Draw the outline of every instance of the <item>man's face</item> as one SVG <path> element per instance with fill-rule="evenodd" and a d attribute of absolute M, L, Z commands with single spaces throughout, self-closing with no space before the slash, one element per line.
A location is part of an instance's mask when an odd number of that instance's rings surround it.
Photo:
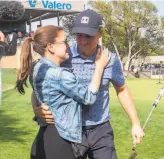
<path fill-rule="evenodd" d="M 78 46 L 78 48 L 81 53 L 85 53 L 86 55 L 90 55 L 96 50 L 98 42 L 99 42 L 99 38 L 101 37 L 101 33 L 99 32 L 97 32 L 95 36 L 90 36 L 86 34 L 80 33 L 76 33 L 76 39 Z"/>

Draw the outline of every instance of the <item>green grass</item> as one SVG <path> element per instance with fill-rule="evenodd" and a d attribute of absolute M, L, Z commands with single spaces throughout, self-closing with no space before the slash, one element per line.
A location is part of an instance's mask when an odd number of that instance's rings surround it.
<path fill-rule="evenodd" d="M 2 82 L 6 84 L 15 84 L 16 80 L 16 69 L 2 69 Z"/>
<path fill-rule="evenodd" d="M 3 92 L 5 90 L 7 90 L 14 87 L 15 86 L 16 78 L 16 69 L 2 69 L 2 88 Z"/>
<path fill-rule="evenodd" d="M 3 92 L 3 99 L 2 104 L 0 107 L 0 159 L 29 159 L 30 148 L 38 129 L 38 127 L 36 123 L 32 121 L 33 113 L 31 106 L 30 98 L 31 94 L 31 90 L 30 86 L 26 90 L 26 95 L 21 95 L 14 90 L 13 89 L 8 91 Z M 153 113 L 147 126 L 145 130 L 146 134 L 142 143 L 136 147 L 138 154 L 137 159 L 160 159 L 164 158 L 164 145 L 163 147 L 164 139 L 164 98 L 162 98 L 158 106 Z M 129 120 L 127 116 L 121 107 L 118 101 L 113 87 L 110 88 L 111 95 L 110 112 L 112 113 L 112 117 L 111 122 L 114 130 L 115 138 L 115 143 L 118 155 L 118 159 L 127 159 L 131 152 L 132 143 L 131 130 L 131 126 Z M 143 124 L 152 107 L 152 104 L 156 98 L 159 92 L 163 85 L 155 84 L 159 81 L 155 80 L 143 79 L 128 79 L 127 83 L 132 94 L 137 107 L 137 110 L 142 124 Z M 16 77 L 15 71 L 11 70 L 3 70 L 3 83 L 8 84 L 14 85 Z"/>
<path fill-rule="evenodd" d="M 164 119 L 164 98 L 161 98 L 160 102 L 159 102 L 158 106 L 153 113 L 145 129 L 145 136 L 143 142 L 139 145 L 137 145 L 136 149 L 138 153 L 138 155 L 137 159 L 160 159 L 164 158 L 164 149 L 163 145 L 164 141 L 164 123 L 163 125 Z M 113 88 L 111 90 L 111 107 L 110 112 L 112 113 L 112 117 L 111 122 L 112 123 L 115 135 L 115 143 L 117 151 L 118 157 L 120 159 L 127 159 L 129 155 L 132 151 L 131 150 L 132 144 L 131 129 L 131 125 L 127 116 L 122 109 L 115 95 L 115 92 Z M 133 96 L 142 125 L 143 125 L 149 113 L 152 108 L 152 104 L 156 98 L 159 92 L 162 87 L 162 85 L 156 84 L 158 80 L 140 79 L 128 79 L 127 83 L 131 92 Z"/>
<path fill-rule="evenodd" d="M 24 95 L 20 95 L 17 91 L 13 89 L 3 92 L 2 103 L 0 107 L 0 155 L 0 159 L 29 159 L 30 150 L 32 142 L 36 134 L 38 127 L 36 123 L 32 121 L 33 114 L 31 106 L 30 98 L 31 94 L 31 90 L 30 85 L 26 90 L 26 94 Z M 4 68 L 2 77 L 3 85 L 8 83 L 14 86 L 16 81 L 16 74 L 14 70 L 5 69 Z"/>

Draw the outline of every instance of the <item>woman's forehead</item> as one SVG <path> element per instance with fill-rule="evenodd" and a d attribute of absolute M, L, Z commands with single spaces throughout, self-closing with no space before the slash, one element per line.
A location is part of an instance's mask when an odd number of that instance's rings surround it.
<path fill-rule="evenodd" d="M 60 31 L 60 33 L 59 31 L 56 37 L 53 38 L 58 39 L 66 39 L 66 33 L 64 31 Z"/>

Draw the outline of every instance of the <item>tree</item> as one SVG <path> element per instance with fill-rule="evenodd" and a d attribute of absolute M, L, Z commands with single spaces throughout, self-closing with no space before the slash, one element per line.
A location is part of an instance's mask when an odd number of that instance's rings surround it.
<path fill-rule="evenodd" d="M 160 47 L 163 42 L 163 32 L 159 25 L 159 18 L 157 14 L 157 9 L 153 3 L 146 1 L 111 1 L 107 3 L 105 2 L 101 2 L 95 1 L 97 2 L 91 2 L 90 5 L 104 18 L 105 28 L 105 34 L 103 34 L 103 39 L 104 45 L 109 46 L 111 50 L 117 53 L 118 58 L 121 60 L 125 57 L 127 57 L 126 66 L 125 64 L 125 69 L 128 70 L 130 65 L 131 60 L 135 58 L 140 55 L 145 56 Z M 163 18 L 161 21 L 163 22 Z"/>
<path fill-rule="evenodd" d="M 126 59 L 125 64 L 125 69 L 129 71 L 130 64 L 132 60 L 140 56 L 144 57 L 153 53 L 158 54 L 162 47 L 164 42 L 164 37 L 163 39 L 164 31 L 164 18 L 157 15 L 158 11 L 155 5 L 150 2 L 146 1 L 122 1 L 116 0 L 118 1 L 111 1 L 107 2 L 103 1 L 92 1 L 88 4 L 95 10 L 103 17 L 105 25 L 103 35 L 103 45 L 109 48 L 112 52 L 115 52 L 120 60 Z M 63 22 L 63 24 L 69 34 L 71 29 L 76 15 L 66 16 Z M 72 40 L 72 36 L 71 37 Z"/>
<path fill-rule="evenodd" d="M 70 41 L 74 40 L 74 37 L 72 33 L 71 34 L 73 26 L 75 19 L 77 15 L 78 14 L 73 14 L 71 15 L 64 16 L 62 20 L 63 26 L 67 34 L 67 39 Z"/>

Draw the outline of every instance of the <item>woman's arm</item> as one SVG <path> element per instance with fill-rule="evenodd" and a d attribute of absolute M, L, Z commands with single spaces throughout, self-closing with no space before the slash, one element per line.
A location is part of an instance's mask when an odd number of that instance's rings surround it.
<path fill-rule="evenodd" d="M 108 54 L 108 50 L 103 51 L 102 53 L 100 49 L 99 49 L 96 56 L 95 65 L 96 65 L 94 73 L 91 81 L 88 87 L 81 84 L 79 82 L 76 78 L 76 76 L 67 69 L 63 69 L 61 73 L 61 78 L 59 82 L 60 86 L 60 90 L 65 94 L 71 98 L 72 98 L 78 102 L 82 103 L 86 105 L 90 105 L 94 103 L 96 100 L 96 98 L 101 81 L 101 78 L 105 67 L 109 61 Z"/>

